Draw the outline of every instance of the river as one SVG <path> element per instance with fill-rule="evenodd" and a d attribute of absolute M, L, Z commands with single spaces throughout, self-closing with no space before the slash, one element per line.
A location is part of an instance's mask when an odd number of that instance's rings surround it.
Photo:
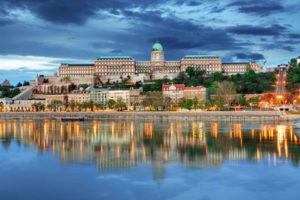
<path fill-rule="evenodd" d="M 191 200 L 222 199 L 298 199 L 298 191 L 300 184 L 300 170 L 299 166 L 300 152 L 300 140 L 295 134 L 291 124 L 278 122 L 271 123 L 250 123 L 208 122 L 185 120 L 160 121 L 156 120 L 88 120 L 80 122 L 62 122 L 58 120 L 28 120 L 0 119 L 0 199 L 7 200 L 14 199 L 41 199 L 45 200 L 60 199 L 144 199 L 187 199 Z"/>

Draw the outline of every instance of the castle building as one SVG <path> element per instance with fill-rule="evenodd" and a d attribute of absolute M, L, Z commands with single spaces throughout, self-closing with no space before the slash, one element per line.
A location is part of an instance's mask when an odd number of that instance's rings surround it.
<path fill-rule="evenodd" d="M 73 77 L 96 76 L 101 77 L 102 80 L 119 80 L 125 78 L 134 78 L 134 77 L 142 74 L 145 79 L 159 79 L 166 76 L 171 79 L 175 78 L 179 72 L 185 71 L 187 67 L 193 67 L 199 70 L 206 70 L 207 73 L 224 72 L 228 74 L 228 75 L 240 73 L 245 73 L 249 67 L 258 72 L 262 69 L 259 64 L 253 62 L 243 63 L 223 63 L 220 57 L 213 55 L 186 55 L 179 61 L 165 61 L 164 53 L 162 45 L 158 42 L 155 42 L 152 48 L 150 61 L 135 61 L 131 56 L 102 56 L 95 60 L 94 64 L 70 64 L 64 63 L 59 66 L 59 76 L 62 77 L 68 76 Z"/>

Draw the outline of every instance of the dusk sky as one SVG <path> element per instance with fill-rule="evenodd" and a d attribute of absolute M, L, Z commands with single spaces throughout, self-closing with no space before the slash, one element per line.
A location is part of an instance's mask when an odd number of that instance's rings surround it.
<path fill-rule="evenodd" d="M 155 0 L 150 1 L 140 0 L 0 0 L 0 82 L 7 79 L 14 83 L 20 81 L 33 79 L 38 74 L 48 74 L 57 71 L 60 63 L 93 63 L 97 57 L 105 55 L 121 55 L 132 56 L 136 61 L 150 60 L 151 47 L 156 40 L 163 44 L 166 60 L 180 60 L 185 54 L 211 54 L 220 56 L 224 62 L 234 62 L 255 60 L 262 64 L 266 60 L 268 68 L 283 63 L 287 63 L 291 58 L 300 56 L 300 5 L 299 0 L 225 0 L 208 0 L 194 1 L 172 0 L 167 1 Z"/>

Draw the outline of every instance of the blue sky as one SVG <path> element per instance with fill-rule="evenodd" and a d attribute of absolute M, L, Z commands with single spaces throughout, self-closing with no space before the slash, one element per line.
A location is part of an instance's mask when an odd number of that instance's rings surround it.
<path fill-rule="evenodd" d="M 34 78 L 37 73 L 49 74 L 57 70 L 60 62 L 77 63 L 93 63 L 96 58 L 103 55 L 128 55 L 134 57 L 137 61 L 150 59 L 151 46 L 157 39 L 164 47 L 166 60 L 178 60 L 187 54 L 214 54 L 220 56 L 224 62 L 256 60 L 261 63 L 265 61 L 269 67 L 288 62 L 292 58 L 300 55 L 300 7 L 299 0 L 222 0 L 210 0 L 194 1 L 172 0 L 161 1 L 157 0 L 148 1 L 144 0 L 75 0 L 0 0 L 0 82 L 7 78 L 13 83 Z"/>

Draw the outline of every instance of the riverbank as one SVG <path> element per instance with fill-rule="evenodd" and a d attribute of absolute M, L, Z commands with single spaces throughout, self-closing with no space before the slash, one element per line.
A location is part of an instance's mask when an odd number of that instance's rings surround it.
<path fill-rule="evenodd" d="M 284 112 L 278 111 L 213 111 L 215 112 L 207 111 L 200 112 L 198 111 L 178 112 L 156 111 L 141 111 L 143 112 L 135 111 L 125 111 L 121 112 L 14 112 L 0 113 L 0 118 L 11 119 L 61 119 L 67 117 L 80 117 L 86 119 L 84 120 L 91 119 L 145 119 L 174 120 L 178 119 L 183 120 L 190 120 L 213 121 L 292 121 L 295 119 L 300 117 L 299 115 L 288 115 Z"/>

